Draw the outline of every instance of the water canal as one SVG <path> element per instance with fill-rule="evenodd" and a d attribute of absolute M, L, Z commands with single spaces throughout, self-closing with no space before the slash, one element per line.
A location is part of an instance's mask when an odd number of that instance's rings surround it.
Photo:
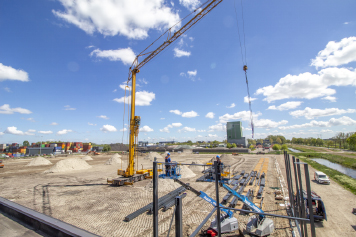
<path fill-rule="evenodd" d="M 318 163 L 328 167 L 332 169 L 336 170 L 353 178 L 356 179 L 356 170 L 349 168 L 346 167 L 339 164 L 334 163 L 329 161 L 325 159 L 319 158 L 314 158 L 310 160 L 312 160 Z"/>

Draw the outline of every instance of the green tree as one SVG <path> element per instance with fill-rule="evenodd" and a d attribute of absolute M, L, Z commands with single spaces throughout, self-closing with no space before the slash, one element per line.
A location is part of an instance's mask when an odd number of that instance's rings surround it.
<path fill-rule="evenodd" d="M 229 143 L 227 143 L 227 148 L 232 148 L 232 145 Z"/>
<path fill-rule="evenodd" d="M 276 141 L 278 144 L 282 144 L 282 140 L 278 137 L 276 140 Z"/>
<path fill-rule="evenodd" d="M 190 140 L 188 140 L 187 143 L 187 145 L 193 145 L 192 141 Z"/>
<path fill-rule="evenodd" d="M 354 134 L 350 136 L 347 138 L 347 142 L 349 145 L 351 149 L 355 150 L 356 148 L 356 133 L 354 133 Z"/>
<path fill-rule="evenodd" d="M 255 150 L 255 148 L 252 144 L 249 148 L 251 151 Z"/>
<path fill-rule="evenodd" d="M 238 146 L 234 143 L 232 143 L 232 148 L 236 148 Z"/>
<path fill-rule="evenodd" d="M 281 146 L 277 144 L 276 144 L 274 145 L 273 145 L 272 149 L 275 150 L 281 150 Z"/>
<path fill-rule="evenodd" d="M 270 143 L 272 146 L 274 139 L 270 138 L 269 138 Z"/>
<path fill-rule="evenodd" d="M 28 141 L 27 140 L 23 142 L 23 146 L 29 146 L 30 145 Z"/>
<path fill-rule="evenodd" d="M 333 145 L 333 141 L 329 140 L 328 139 L 327 144 L 328 148 L 331 148 L 329 147 Z"/>
<path fill-rule="evenodd" d="M 287 150 L 288 149 L 287 145 L 283 144 L 281 147 L 282 150 Z"/>
<path fill-rule="evenodd" d="M 109 151 L 111 151 L 111 146 L 106 144 L 106 145 L 103 146 L 103 150 L 104 152 Z"/>

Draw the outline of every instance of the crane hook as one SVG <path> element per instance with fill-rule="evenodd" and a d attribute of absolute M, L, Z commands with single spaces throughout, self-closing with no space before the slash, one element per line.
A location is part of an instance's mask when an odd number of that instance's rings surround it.
<path fill-rule="evenodd" d="M 244 71 L 246 72 L 248 68 L 247 69 L 247 65 L 244 65 L 243 68 Z"/>

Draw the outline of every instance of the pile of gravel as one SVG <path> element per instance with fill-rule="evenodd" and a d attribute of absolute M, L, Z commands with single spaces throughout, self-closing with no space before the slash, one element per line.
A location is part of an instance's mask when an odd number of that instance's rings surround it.
<path fill-rule="evenodd" d="M 93 158 L 87 155 L 85 156 L 80 159 L 85 160 L 87 161 L 88 160 L 93 160 Z"/>
<path fill-rule="evenodd" d="M 38 156 L 38 157 L 32 159 L 26 166 L 35 166 L 50 165 L 53 163 L 48 160 L 42 157 Z"/>
<path fill-rule="evenodd" d="M 70 158 L 68 159 L 62 160 L 58 162 L 48 170 L 45 171 L 45 173 L 53 173 L 70 171 L 77 170 L 83 170 L 91 168 L 93 166 L 91 166 L 84 160 L 76 158 Z"/>
<path fill-rule="evenodd" d="M 108 165 L 121 164 L 122 162 L 121 158 L 117 156 L 113 155 L 110 159 L 106 161 L 105 165 Z"/>

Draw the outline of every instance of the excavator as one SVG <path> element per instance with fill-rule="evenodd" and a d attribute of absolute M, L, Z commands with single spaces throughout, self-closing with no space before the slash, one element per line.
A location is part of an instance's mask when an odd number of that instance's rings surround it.
<path fill-rule="evenodd" d="M 181 28 L 172 34 L 171 32 L 178 23 L 167 30 L 163 35 L 167 33 L 167 40 L 152 52 L 145 52 L 153 43 L 137 56 L 130 68 L 129 72 L 128 83 L 131 79 L 131 103 L 130 120 L 129 151 L 128 166 L 125 170 L 120 168 L 117 173 L 120 177 L 112 179 L 107 179 L 107 183 L 114 185 L 114 186 L 131 185 L 135 182 L 152 177 L 152 169 L 147 169 L 135 170 L 135 157 L 137 158 L 136 150 L 137 144 L 137 139 L 139 132 L 139 128 L 141 120 L 141 117 L 135 115 L 135 105 L 136 83 L 136 74 L 139 73 L 141 68 L 185 33 L 194 25 L 198 22 L 213 9 L 224 0 L 212 0 L 204 3 L 192 12 L 194 16 Z M 139 63 L 138 58 L 147 54 L 148 56 Z"/>

